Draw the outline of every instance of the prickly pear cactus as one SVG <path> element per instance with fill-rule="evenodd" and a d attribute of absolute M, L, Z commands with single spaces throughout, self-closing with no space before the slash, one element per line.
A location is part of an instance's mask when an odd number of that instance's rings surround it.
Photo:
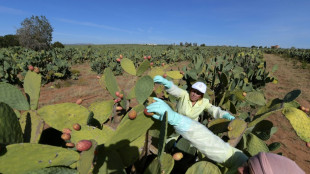
<path fill-rule="evenodd" d="M 104 75 L 105 85 L 107 89 L 113 97 L 113 98 L 117 98 L 118 97 L 114 94 L 118 91 L 120 91 L 120 90 L 117 83 L 116 79 L 111 69 L 110 68 L 106 68 L 104 71 Z"/>
<path fill-rule="evenodd" d="M 154 85 L 153 79 L 149 76 L 142 76 L 137 82 L 135 86 L 135 94 L 136 98 L 139 103 L 139 104 L 143 104 L 147 98 L 151 95 L 153 91 Z"/>
<path fill-rule="evenodd" d="M 181 71 L 168 71 L 166 72 L 167 76 L 171 77 L 173 79 L 182 79 L 183 77 L 183 75 L 179 72 Z"/>
<path fill-rule="evenodd" d="M 156 75 L 160 75 L 161 76 L 165 74 L 163 73 L 165 73 L 163 68 L 157 67 L 155 67 L 150 70 L 152 71 L 149 71 L 148 75 L 153 79 Z"/>
<path fill-rule="evenodd" d="M 18 88 L 10 84 L 2 82 L 0 82 L 0 102 L 3 102 L 7 104 L 11 107 L 18 110 L 29 110 L 30 108 L 29 103 L 28 103 L 26 98 Z"/>
<path fill-rule="evenodd" d="M 242 137 L 242 136 L 245 131 L 247 127 L 247 123 L 241 119 L 234 119 L 233 122 L 232 120 L 228 126 L 228 137 L 231 139 L 228 141 L 231 146 L 235 147 L 239 142 Z"/>
<path fill-rule="evenodd" d="M 24 82 L 24 89 L 26 94 L 29 95 L 30 99 L 30 106 L 32 110 L 36 110 L 38 106 L 39 97 L 40 93 L 41 81 L 41 75 L 31 71 L 28 71 L 25 77 Z"/>
<path fill-rule="evenodd" d="M 275 143 L 272 143 L 269 145 L 268 146 L 269 151 L 274 151 L 280 148 L 281 146 L 282 145 L 278 142 L 273 142 Z"/>
<path fill-rule="evenodd" d="M 195 174 L 199 173 L 208 174 L 220 174 L 222 173 L 218 167 L 212 163 L 211 162 L 203 161 L 199 161 L 201 162 L 197 162 L 190 167 L 186 172 L 186 174 Z"/>
<path fill-rule="evenodd" d="M 119 125 L 114 133 L 105 145 L 108 146 L 112 144 L 117 144 L 117 142 L 119 142 L 123 140 L 127 140 L 130 142 L 134 141 L 136 139 L 142 135 L 144 135 L 149 128 L 153 125 L 154 121 L 150 118 L 144 115 L 144 106 L 142 105 L 138 105 L 133 108 L 132 109 L 136 111 L 137 115 L 135 119 L 132 120 L 128 118 L 128 113 L 126 114 Z"/>
<path fill-rule="evenodd" d="M 251 132 L 249 135 L 248 133 L 247 140 L 247 146 L 246 151 L 252 156 L 254 156 L 260 152 L 269 152 L 269 148 L 267 147 L 266 143 L 253 134 Z"/>
<path fill-rule="evenodd" d="M 285 95 L 284 100 L 283 98 L 283 102 L 287 103 L 292 101 L 296 99 L 301 93 L 301 90 L 294 90 Z"/>
<path fill-rule="evenodd" d="M 166 173 L 170 173 L 172 170 L 174 166 L 174 160 L 170 154 L 164 153 L 163 153 L 161 158 L 161 162 L 158 158 L 158 157 L 153 160 L 147 168 L 144 174 L 153 174 Z"/>
<path fill-rule="evenodd" d="M 71 137 L 70 141 L 74 143 L 76 143 L 81 140 L 86 139 L 92 139 L 96 141 L 99 145 L 101 144 L 105 144 L 110 138 L 114 133 L 114 132 L 111 128 L 107 126 L 103 126 L 102 130 L 99 129 L 95 127 L 86 125 L 81 125 L 81 129 L 78 131 L 73 130 L 71 127 L 67 127 L 73 131 L 71 133 Z"/>
<path fill-rule="evenodd" d="M 5 144 L 18 143 L 23 142 L 23 135 L 22 130 L 20 126 L 19 122 L 15 114 L 15 113 L 11 107 L 5 103 L 0 102 L 0 144 Z M 0 171 L 1 173 L 1 169 Z"/>
<path fill-rule="evenodd" d="M 168 119 L 167 118 L 168 116 L 166 111 L 161 122 L 160 133 L 159 137 L 158 150 L 158 157 L 161 161 L 161 155 L 164 153 L 165 147 L 167 136 Z"/>
<path fill-rule="evenodd" d="M 73 123 L 78 123 L 82 125 L 86 125 L 89 114 L 89 111 L 84 107 L 80 105 L 78 105 L 74 103 L 61 103 L 63 104 L 48 105 L 43 107 L 38 110 L 38 113 L 45 122 L 52 127 L 60 131 L 61 131 L 65 128 L 72 127 Z"/>
<path fill-rule="evenodd" d="M 6 146 L 7 151 L 4 155 L 0 156 L 0 171 L 3 173 L 24 173 L 28 171 L 49 167 L 56 166 L 68 166 L 80 159 L 78 152 L 72 150 L 68 150 L 64 148 L 54 146 L 39 144 L 22 143 L 20 144 L 14 144 Z M 22 161 L 21 159 L 22 156 Z"/>
<path fill-rule="evenodd" d="M 39 142 L 43 129 L 44 125 L 44 122 L 40 116 L 38 116 L 36 112 L 32 111 L 26 111 L 28 112 L 24 112 L 19 120 L 24 136 L 24 142 L 37 143 Z"/>
<path fill-rule="evenodd" d="M 114 105 L 114 101 L 112 100 L 107 100 L 109 101 L 104 101 L 92 103 L 88 109 L 94 113 L 94 118 L 98 120 L 100 123 L 104 123 L 109 117 L 112 113 L 113 105 Z"/>
<path fill-rule="evenodd" d="M 43 168 L 35 170 L 30 171 L 24 174 L 64 174 L 62 173 L 71 174 L 78 174 L 79 172 L 77 170 L 64 167 L 50 167 L 46 168 Z"/>
<path fill-rule="evenodd" d="M 121 66 L 124 70 L 125 71 L 130 74 L 132 75 L 136 75 L 136 69 L 133 62 L 129 59 L 127 58 L 123 58 L 121 61 Z"/>
<path fill-rule="evenodd" d="M 307 114 L 300 110 L 296 108 L 285 108 L 282 112 L 289 121 L 299 137 L 306 142 L 310 142 L 310 126 L 309 128 L 310 122 L 310 117 L 307 116 Z"/>
<path fill-rule="evenodd" d="M 229 120 L 222 118 L 218 118 L 220 119 L 215 119 L 208 123 L 208 127 L 210 131 L 211 129 L 211 131 L 216 134 L 224 132 L 228 131 L 227 130 L 228 125 L 230 122 Z"/>
<path fill-rule="evenodd" d="M 97 146 L 97 142 L 94 140 L 89 140 L 92 142 L 92 146 L 89 150 L 81 152 L 80 154 L 80 158 L 78 162 L 77 168 L 80 174 L 85 173 L 85 174 L 92 173 L 93 167 L 93 163 L 95 152 L 95 150 Z"/>
<path fill-rule="evenodd" d="M 136 75 L 139 76 L 141 76 L 147 69 L 148 71 L 148 69 L 150 66 L 150 62 L 148 60 L 144 60 L 137 69 Z"/>
<path fill-rule="evenodd" d="M 250 103 L 256 104 L 260 106 L 262 106 L 266 104 L 266 101 L 263 94 L 261 92 L 253 91 L 255 92 L 251 92 L 247 93 L 246 97 L 245 97 L 247 101 L 252 102 Z"/>

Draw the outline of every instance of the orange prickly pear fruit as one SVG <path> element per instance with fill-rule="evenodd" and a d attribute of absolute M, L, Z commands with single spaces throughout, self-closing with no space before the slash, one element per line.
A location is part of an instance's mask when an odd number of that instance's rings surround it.
<path fill-rule="evenodd" d="M 147 112 L 147 111 L 146 107 L 144 110 L 144 114 L 147 116 L 151 116 L 155 114 L 151 112 Z"/>
<path fill-rule="evenodd" d="M 88 140 L 80 140 L 76 145 L 76 149 L 79 151 L 85 151 L 89 150 L 92 146 L 92 142 Z"/>
<path fill-rule="evenodd" d="M 76 122 L 73 126 L 73 129 L 79 131 L 81 129 L 81 125 L 77 123 Z"/>
<path fill-rule="evenodd" d="M 65 133 L 61 135 L 61 138 L 64 140 L 70 140 L 71 139 L 71 135 L 66 133 Z"/>
<path fill-rule="evenodd" d="M 64 128 L 62 131 L 63 134 L 70 134 L 71 133 L 71 129 L 67 128 Z"/>
<path fill-rule="evenodd" d="M 137 114 L 135 110 L 131 110 L 128 114 L 128 117 L 133 120 L 134 119 L 136 118 Z"/>
<path fill-rule="evenodd" d="M 76 102 L 76 104 L 80 105 L 81 104 L 83 100 L 82 99 L 78 99 Z"/>
<path fill-rule="evenodd" d="M 183 154 L 180 152 L 175 153 L 173 155 L 173 159 L 177 161 L 181 160 L 183 158 Z"/>
<path fill-rule="evenodd" d="M 70 142 L 69 142 L 65 144 L 67 145 L 66 146 L 71 148 L 75 147 L 75 144 Z"/>

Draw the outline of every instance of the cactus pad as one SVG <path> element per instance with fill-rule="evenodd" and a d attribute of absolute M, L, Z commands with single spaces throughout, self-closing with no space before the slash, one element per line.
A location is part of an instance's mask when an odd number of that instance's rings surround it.
<path fill-rule="evenodd" d="M 38 106 L 39 97 L 40 95 L 41 79 L 41 75 L 34 72 L 28 71 L 25 77 L 24 82 L 24 87 L 25 93 L 29 95 L 30 99 L 30 106 L 32 110 L 36 110 Z"/>
<path fill-rule="evenodd" d="M 24 142 L 37 143 L 39 142 L 43 129 L 44 125 L 44 121 L 42 120 L 40 116 L 38 116 L 36 112 L 32 111 L 26 111 L 28 112 L 24 112 L 19 120 L 24 136 Z"/>
<path fill-rule="evenodd" d="M 144 60 L 137 69 L 136 75 L 139 76 L 141 76 L 150 66 L 150 62 L 148 60 Z"/>
<path fill-rule="evenodd" d="M 18 110 L 29 110 L 30 108 L 29 103 L 28 103 L 26 98 L 18 88 L 12 85 L 7 83 L 1 82 L 0 85 L 0 102 L 3 102 L 7 104 L 11 107 Z"/>
<path fill-rule="evenodd" d="M 43 107 L 38 110 L 38 113 L 45 122 L 52 127 L 60 131 L 61 131 L 65 128 L 73 127 L 72 126 L 73 124 L 78 123 L 82 125 L 86 125 L 89 114 L 89 111 L 84 107 L 80 105 L 78 105 L 74 103 L 61 103 L 63 104 L 48 105 Z"/>
<path fill-rule="evenodd" d="M 129 59 L 127 58 L 123 58 L 121 61 L 121 66 L 124 70 L 125 71 L 130 74 L 132 75 L 136 75 L 136 69 L 133 62 Z"/>
<path fill-rule="evenodd" d="M 171 77 L 173 79 L 182 79 L 183 77 L 183 75 L 179 72 L 181 71 L 168 71 L 166 72 L 167 76 Z"/>
<path fill-rule="evenodd" d="M 189 168 L 188 169 L 185 174 L 194 174 L 198 173 L 211 174 L 220 174 L 222 173 L 218 167 L 212 163 L 211 162 L 203 161 L 199 161 L 201 162 L 197 162 L 194 164 Z"/>
<path fill-rule="evenodd" d="M 151 95 L 153 91 L 154 85 L 153 79 L 149 76 L 142 76 L 137 82 L 135 86 L 135 94 L 136 98 L 139 103 L 139 104 L 143 104 L 147 98 Z"/>
<path fill-rule="evenodd" d="M 107 100 L 109 101 L 104 101 L 92 103 L 88 109 L 94 113 L 94 118 L 98 120 L 101 123 L 105 122 L 112 113 L 113 105 L 114 105 L 114 101 L 112 100 Z"/>
<path fill-rule="evenodd" d="M 147 168 L 145 172 L 145 174 L 149 174 L 170 173 L 172 170 L 174 165 L 174 161 L 171 155 L 166 153 L 163 153 L 162 156 L 162 161 L 160 162 L 158 158 L 155 158 L 150 164 Z"/>
<path fill-rule="evenodd" d="M 290 122 L 297 134 L 302 140 L 306 142 L 310 142 L 310 126 L 309 128 L 310 122 L 310 117 L 307 116 L 307 114 L 300 110 L 296 108 L 285 108 L 282 112 Z"/>
<path fill-rule="evenodd" d="M 247 93 L 246 97 L 245 97 L 247 101 L 248 101 L 255 104 L 262 106 L 266 104 L 266 101 L 263 94 L 260 92 L 259 92 L 253 91 L 255 92 L 251 92 Z"/>
<path fill-rule="evenodd" d="M 79 155 L 76 151 L 70 150 L 61 147 L 49 146 L 51 145 L 36 144 L 23 143 L 19 144 L 13 144 L 6 147 L 8 151 L 4 155 L 0 156 L 0 171 L 4 173 L 24 173 L 33 170 L 47 167 L 58 166 L 68 166 L 75 162 L 79 159 Z M 22 156 L 22 161 L 21 159 Z"/>

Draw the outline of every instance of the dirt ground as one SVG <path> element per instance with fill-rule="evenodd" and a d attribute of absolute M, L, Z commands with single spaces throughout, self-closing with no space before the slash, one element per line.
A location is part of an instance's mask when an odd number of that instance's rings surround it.
<path fill-rule="evenodd" d="M 39 102 L 39 107 L 52 104 L 68 102 L 74 102 L 81 97 L 83 100 L 82 106 L 89 107 L 91 103 L 109 99 L 113 99 L 110 95 L 100 84 L 98 79 L 96 78 L 97 74 L 91 71 L 89 64 L 86 63 L 81 65 L 73 66 L 73 69 L 79 70 L 82 73 L 78 80 L 57 81 L 52 83 L 46 84 L 43 88 L 42 86 Z M 310 67 L 306 70 L 300 68 L 300 65 L 292 60 L 281 58 L 279 56 L 264 54 L 267 62 L 267 68 L 270 72 L 274 64 L 278 64 L 278 70 L 273 75 L 279 80 L 278 84 L 268 84 L 265 88 L 265 93 L 268 100 L 276 98 L 283 98 L 285 94 L 295 89 L 299 89 L 303 92 L 297 100 L 300 104 L 306 107 L 310 108 Z M 283 155 L 288 157 L 296 162 L 306 173 L 310 173 L 310 148 L 306 147 L 306 143 L 300 139 L 294 131 L 287 119 L 281 114 L 281 113 L 277 113 L 271 116 L 267 119 L 273 122 L 274 126 L 278 127 L 278 130 L 267 143 L 280 142 L 282 146 L 275 153 L 282 152 Z M 119 86 L 126 92 L 128 92 L 138 79 L 130 75 L 126 74 L 123 76 L 116 76 Z"/>

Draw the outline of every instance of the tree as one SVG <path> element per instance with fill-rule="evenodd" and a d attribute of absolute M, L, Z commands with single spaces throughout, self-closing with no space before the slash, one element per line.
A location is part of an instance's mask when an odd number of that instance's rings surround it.
<path fill-rule="evenodd" d="M 65 47 L 61 42 L 57 41 L 53 43 L 52 46 L 54 48 L 64 48 Z"/>
<path fill-rule="evenodd" d="M 0 47 L 5 47 L 18 46 L 20 45 L 18 39 L 19 38 L 15 35 L 14 35 L 8 34 L 10 35 L 0 36 Z"/>
<path fill-rule="evenodd" d="M 45 16 L 33 16 L 30 18 L 26 18 L 21 24 L 21 28 L 17 30 L 17 34 L 19 37 L 20 44 L 21 46 L 35 50 L 49 49 L 51 45 L 53 28 L 52 27 L 49 22 Z"/>

